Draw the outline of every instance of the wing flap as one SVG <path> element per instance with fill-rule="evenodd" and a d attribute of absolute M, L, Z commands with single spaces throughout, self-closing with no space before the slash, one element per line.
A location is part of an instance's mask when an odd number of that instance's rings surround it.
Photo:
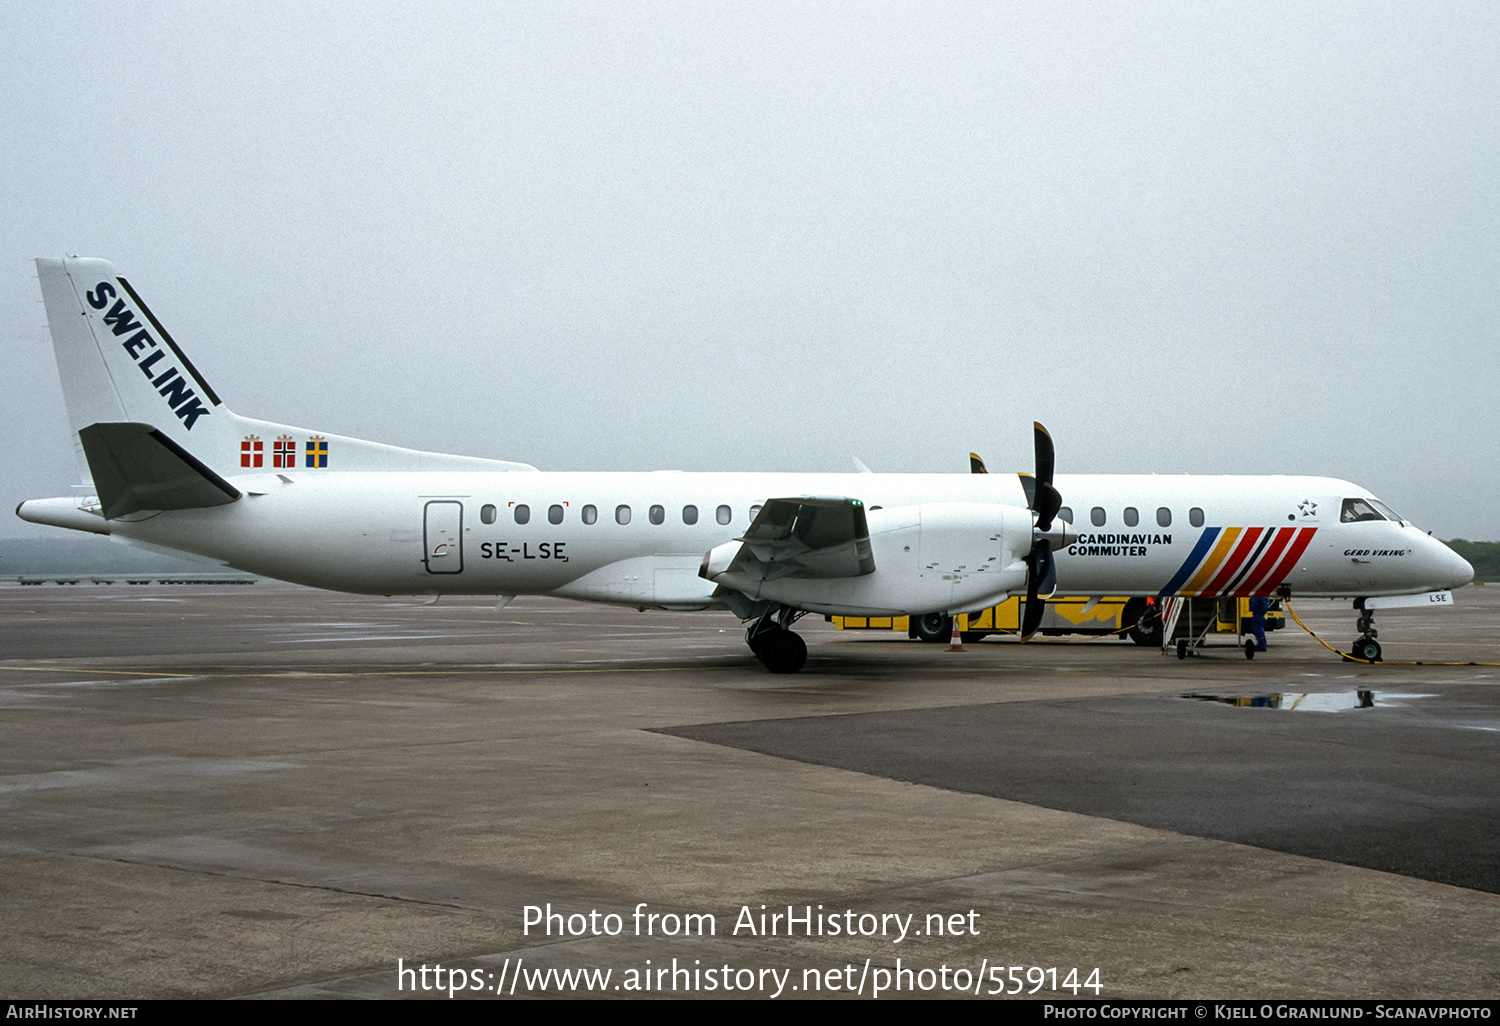
<path fill-rule="evenodd" d="M 768 499 L 746 532 L 725 572 L 753 581 L 766 581 L 784 578 L 824 579 L 865 576 L 874 572 L 875 568 L 863 502 L 853 498 L 798 497 Z"/>

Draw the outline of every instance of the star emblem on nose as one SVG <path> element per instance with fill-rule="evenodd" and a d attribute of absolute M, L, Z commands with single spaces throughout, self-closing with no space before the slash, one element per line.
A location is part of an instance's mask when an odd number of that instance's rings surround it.
<path fill-rule="evenodd" d="M 1298 507 L 1301 513 L 1305 517 L 1313 517 L 1316 513 L 1317 503 L 1311 500 L 1303 500 Z"/>

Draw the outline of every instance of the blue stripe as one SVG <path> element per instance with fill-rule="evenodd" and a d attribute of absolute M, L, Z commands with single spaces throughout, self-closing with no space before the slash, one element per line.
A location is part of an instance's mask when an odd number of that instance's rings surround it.
<path fill-rule="evenodd" d="M 1222 529 L 1217 527 L 1205 529 L 1193 550 L 1172 580 L 1159 592 L 1159 596 L 1173 595 L 1190 577 L 1199 564 L 1206 556 Z"/>

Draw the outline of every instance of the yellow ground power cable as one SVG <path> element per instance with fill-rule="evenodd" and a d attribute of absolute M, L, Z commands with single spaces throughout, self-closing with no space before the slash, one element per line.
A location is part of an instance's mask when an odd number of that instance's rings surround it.
<path fill-rule="evenodd" d="M 1289 600 L 1283 599 L 1283 606 L 1299 627 L 1330 651 L 1348 661 L 1374 665 L 1371 660 L 1362 659 L 1343 652 L 1326 642 L 1306 625 L 1294 611 Z M 1385 665 L 1418 666 L 1500 666 L 1500 662 L 1456 661 L 1390 661 L 1380 660 Z"/>
<path fill-rule="evenodd" d="M 1372 661 L 1359 658 L 1344 652 L 1331 645 L 1309 628 L 1294 611 L 1289 600 L 1283 598 L 1282 603 L 1285 610 L 1303 630 L 1331 652 L 1348 661 L 1373 665 Z M 1433 661 L 1429 660 L 1401 661 L 1379 660 L 1384 665 L 1417 666 L 1474 666 L 1495 667 L 1500 666 L 1500 662 L 1462 661 Z M 1103 633 L 1083 639 L 1070 639 L 1062 644 L 1087 644 L 1108 638 L 1121 637 L 1135 625 L 1127 625 L 1111 632 Z"/>

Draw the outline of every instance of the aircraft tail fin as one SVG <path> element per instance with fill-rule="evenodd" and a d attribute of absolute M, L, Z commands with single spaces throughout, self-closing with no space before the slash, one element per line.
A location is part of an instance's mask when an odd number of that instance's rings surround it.
<path fill-rule="evenodd" d="M 36 262 L 75 446 L 99 490 L 113 493 L 113 504 L 101 494 L 109 518 L 125 508 L 175 509 L 233 501 L 239 491 L 224 478 L 260 472 L 355 470 L 535 470 L 526 464 L 425 452 L 242 417 L 232 413 L 126 279 L 107 260 L 38 258 Z"/>
<path fill-rule="evenodd" d="M 206 436 L 224 433 L 222 405 L 216 394 L 129 285 L 109 263 L 100 259 L 38 259 L 36 263 L 70 424 L 81 450 L 81 432 L 92 424 L 151 423 L 184 449 L 203 448 Z"/>

